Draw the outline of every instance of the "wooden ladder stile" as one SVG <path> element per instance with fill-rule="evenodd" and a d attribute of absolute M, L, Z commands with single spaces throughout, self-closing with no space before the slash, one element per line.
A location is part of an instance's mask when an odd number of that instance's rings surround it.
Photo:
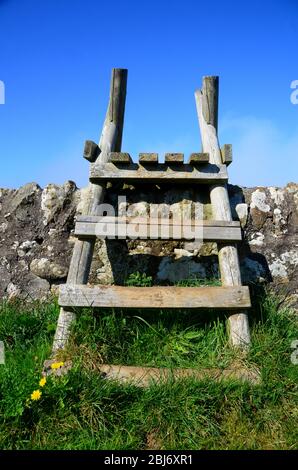
<path fill-rule="evenodd" d="M 237 246 L 242 239 L 240 223 L 232 220 L 227 184 L 228 179 L 227 165 L 231 163 L 232 154 L 230 145 L 225 145 L 221 150 L 218 142 L 217 129 L 218 103 L 218 77 L 204 77 L 202 90 L 196 91 L 195 96 L 202 142 L 202 153 L 192 153 L 187 163 L 184 162 L 184 155 L 180 153 L 166 153 L 164 164 L 158 162 L 158 153 L 140 153 L 138 163 L 134 162 L 128 153 L 121 152 L 127 77 L 127 69 L 113 69 L 111 82 L 109 103 L 100 141 L 98 145 L 91 141 L 85 141 L 84 157 L 90 162 L 90 181 L 83 215 L 77 218 L 75 228 L 76 239 L 71 260 L 66 284 L 60 287 L 59 304 L 61 308 L 53 345 L 53 357 L 67 345 L 71 325 L 75 317 L 75 309 L 87 306 L 98 307 L 129 308 L 170 308 L 189 309 L 212 308 L 226 310 L 228 314 L 228 331 L 231 344 L 240 350 L 246 351 L 250 343 L 248 319 L 246 311 L 251 305 L 249 290 L 247 286 L 242 286 Z M 212 208 L 213 220 L 189 220 L 185 225 L 200 228 L 203 241 L 212 241 L 217 243 L 221 286 L 195 287 L 156 286 L 152 287 L 94 286 L 87 286 L 96 238 L 106 239 L 123 238 L 133 238 L 148 239 L 153 232 L 153 239 L 185 239 L 185 235 L 179 233 L 177 221 L 173 220 L 169 222 L 167 236 L 164 236 L 163 220 L 138 217 L 132 219 L 120 217 L 101 216 L 99 208 L 104 199 L 106 183 L 111 181 L 153 183 L 202 184 L 210 186 L 210 199 Z M 147 375 L 144 368 L 128 368 L 105 365 L 105 369 L 114 371 L 111 377 L 115 378 L 115 370 L 119 372 L 117 378 L 126 380 L 127 376 L 142 378 Z M 228 375 L 214 372 L 210 376 L 219 377 Z M 155 376 L 158 369 L 152 369 L 149 375 Z M 163 369 L 160 376 L 168 376 Z M 188 376 L 183 369 L 182 376 Z"/>

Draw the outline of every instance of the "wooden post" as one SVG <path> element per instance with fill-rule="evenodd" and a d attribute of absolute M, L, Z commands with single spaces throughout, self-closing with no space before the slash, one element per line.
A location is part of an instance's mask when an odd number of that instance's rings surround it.
<path fill-rule="evenodd" d="M 109 152 L 121 152 L 121 147 L 125 105 L 127 78 L 127 69 L 113 69 L 112 72 L 109 103 L 99 144 L 100 153 L 96 160 L 104 163 L 108 162 Z M 69 269 L 67 280 L 67 284 L 87 284 L 94 249 L 95 239 L 88 240 L 77 239 L 75 243 Z M 52 350 L 53 355 L 60 349 L 65 348 L 70 332 L 71 325 L 75 319 L 75 313 L 71 310 L 61 308 L 60 312 Z M 103 185 L 89 183 L 86 199 L 85 198 L 83 213 L 87 215 L 98 215 L 99 207 L 103 200 L 105 191 L 105 185 Z"/>
<path fill-rule="evenodd" d="M 203 152 L 209 153 L 209 162 L 217 165 L 222 164 L 221 153 L 217 135 L 218 115 L 218 77 L 209 76 L 203 78 L 203 85 L 202 90 L 196 90 L 195 95 L 196 103 L 203 149 Z M 241 286 L 241 281 L 240 268 L 237 248 L 234 244 L 218 244 L 218 250 L 219 266 L 222 284 L 224 286 Z M 248 318 L 245 311 L 230 315 L 228 321 L 228 328 L 231 344 L 246 350 L 250 343 L 250 336 Z M 218 184 L 210 186 L 210 194 L 213 216 L 216 220 L 232 221 L 232 217 L 231 212 L 227 186 L 226 184 Z"/>

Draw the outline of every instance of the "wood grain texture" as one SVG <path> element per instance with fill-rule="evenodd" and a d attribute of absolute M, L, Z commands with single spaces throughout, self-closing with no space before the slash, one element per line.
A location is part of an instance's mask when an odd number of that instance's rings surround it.
<path fill-rule="evenodd" d="M 221 164 L 215 165 L 206 164 L 204 167 L 199 169 L 192 165 L 186 164 L 180 164 L 178 169 L 175 165 L 175 169 L 171 165 L 163 164 L 159 164 L 153 167 L 148 168 L 137 164 L 131 164 L 124 168 L 116 168 L 114 164 L 108 163 L 102 165 L 96 164 L 91 164 L 90 177 L 90 181 L 95 182 L 102 182 L 117 180 L 121 180 L 128 183 L 134 181 L 142 180 L 142 182 L 155 183 L 160 183 L 171 179 L 177 183 L 189 183 L 187 182 L 207 184 L 218 182 L 223 182 L 227 181 L 228 177 L 226 170 L 226 166 Z"/>
<path fill-rule="evenodd" d="M 121 152 L 122 132 L 124 116 L 127 77 L 127 69 L 113 69 L 112 73 L 109 104 L 99 144 L 100 151 L 97 158 L 103 164 L 108 161 L 109 153 L 113 151 L 117 152 Z M 67 279 L 67 283 L 72 284 L 82 284 L 87 283 L 94 249 L 95 239 L 87 240 L 77 239 L 74 246 Z M 53 343 L 52 354 L 55 355 L 58 350 L 65 348 L 69 337 L 71 325 L 75 318 L 75 315 L 73 311 L 62 308 L 61 307 Z M 94 215 L 98 213 L 99 204 L 103 201 L 105 190 L 105 182 L 101 184 L 96 185 L 89 183 L 84 202 L 84 213 Z"/>
<path fill-rule="evenodd" d="M 165 162 L 168 163 L 183 164 L 184 162 L 184 154 L 182 153 L 166 153 L 165 156 Z"/>
<path fill-rule="evenodd" d="M 165 286 L 143 287 L 101 286 L 69 285 L 60 285 L 59 305 L 67 307 L 102 307 L 125 308 L 136 308 L 140 309 L 151 308 L 160 308 L 199 309 L 203 308 L 230 309 L 236 309 L 250 307 L 250 301 L 249 290 L 247 286 L 229 287 L 171 287 Z"/>
<path fill-rule="evenodd" d="M 230 165 L 232 162 L 232 145 L 230 144 L 225 144 L 221 149 L 222 160 L 223 164 Z"/>
<path fill-rule="evenodd" d="M 218 105 L 218 77 L 204 77 L 202 90 L 197 90 L 195 94 L 203 151 L 209 153 L 211 163 L 218 164 L 222 163 L 222 158 L 217 135 Z M 239 261 L 237 248 L 233 244 L 218 246 L 218 254 L 220 273 L 223 286 L 241 286 L 241 278 Z M 241 312 L 231 315 L 228 320 L 228 327 L 231 344 L 236 347 L 247 349 L 250 343 L 250 337 L 247 313 Z M 231 211 L 227 185 L 223 183 L 212 185 L 210 189 L 210 197 L 214 219 L 219 220 L 232 221 Z"/>
<path fill-rule="evenodd" d="M 167 220 L 166 218 L 160 218 L 140 217 L 139 216 L 135 217 L 130 216 L 126 217 L 101 216 L 85 215 L 81 215 L 77 217 L 76 221 L 81 223 L 86 222 L 98 223 L 107 222 L 124 223 L 131 222 L 135 222 L 144 224 L 148 224 L 150 220 L 154 224 L 176 224 L 178 220 L 174 219 Z M 212 220 L 184 219 L 184 223 L 187 225 L 193 225 L 193 224 L 206 226 L 223 227 L 240 227 L 241 225 L 239 221 L 234 221 Z"/>
<path fill-rule="evenodd" d="M 189 158 L 189 164 L 197 164 L 208 163 L 209 161 L 209 154 L 207 153 L 192 153 Z"/>
<path fill-rule="evenodd" d="M 158 383 L 162 382 L 192 378 L 196 380 L 206 380 L 206 379 L 218 381 L 227 380 L 238 380 L 241 382 L 249 382 L 250 384 L 257 385 L 261 383 L 261 375 L 259 369 L 250 369 L 243 367 L 232 367 L 224 369 L 217 368 L 201 369 L 179 368 L 172 369 L 166 368 L 143 367 L 135 366 L 114 365 L 106 364 L 101 364 L 97 368 L 106 380 L 115 380 L 123 384 L 132 383 L 136 386 L 143 387 L 148 387 L 153 383 Z"/>
<path fill-rule="evenodd" d="M 158 164 L 158 153 L 140 153 L 139 156 L 139 163 L 142 164 Z"/>
<path fill-rule="evenodd" d="M 94 142 L 90 140 L 86 140 L 85 142 L 83 154 L 83 157 L 89 161 L 90 162 L 95 162 L 100 153 L 100 149 L 98 145 Z"/>
<path fill-rule="evenodd" d="M 180 222 L 171 220 L 145 219 L 134 218 L 128 219 L 108 217 L 96 222 L 77 222 L 75 226 L 75 235 L 81 237 L 96 237 L 104 239 L 126 238 L 135 239 L 155 239 L 192 240 L 219 241 L 241 241 L 242 237 L 241 228 L 238 226 L 230 226 L 226 223 L 221 225 L 212 225 L 209 220 L 207 224 L 203 222 L 184 220 Z"/>
<path fill-rule="evenodd" d="M 132 159 L 129 153 L 119 152 L 110 152 L 108 161 L 112 163 L 114 163 L 127 164 L 132 163 Z"/>

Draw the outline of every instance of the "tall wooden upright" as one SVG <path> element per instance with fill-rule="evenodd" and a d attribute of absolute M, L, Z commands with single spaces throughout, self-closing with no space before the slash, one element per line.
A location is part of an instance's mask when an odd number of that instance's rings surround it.
<path fill-rule="evenodd" d="M 203 151 L 209 154 L 209 162 L 217 165 L 222 163 L 222 157 L 218 139 L 218 103 L 219 77 L 215 76 L 207 76 L 203 78 L 203 85 L 202 90 L 197 90 L 195 93 Z M 235 244 L 226 243 L 224 244 L 218 244 L 218 255 L 221 280 L 223 286 L 241 286 L 241 280 L 240 268 L 237 248 Z M 212 185 L 210 189 L 210 197 L 212 208 L 213 218 L 217 220 L 232 221 L 232 217 L 228 192 L 226 183 Z M 230 315 L 228 322 L 228 326 L 231 343 L 235 346 L 241 346 L 245 348 L 250 342 L 250 334 L 247 314 L 244 312 L 238 312 Z"/>
<path fill-rule="evenodd" d="M 123 127 L 126 95 L 127 79 L 127 69 L 113 69 L 111 79 L 109 103 L 98 147 L 98 155 L 96 160 L 103 164 L 107 162 L 110 152 L 120 152 L 121 150 Z M 75 243 L 69 269 L 67 280 L 67 284 L 72 285 L 78 284 L 82 285 L 87 283 L 94 249 L 95 238 L 83 239 L 78 237 Z M 68 339 L 71 325 L 76 316 L 73 310 L 61 308 L 53 345 L 53 352 L 65 347 Z M 105 183 L 94 184 L 90 182 L 88 186 L 88 193 L 85 202 L 84 213 L 90 215 L 97 215 L 98 209 L 104 198 L 105 188 Z"/>

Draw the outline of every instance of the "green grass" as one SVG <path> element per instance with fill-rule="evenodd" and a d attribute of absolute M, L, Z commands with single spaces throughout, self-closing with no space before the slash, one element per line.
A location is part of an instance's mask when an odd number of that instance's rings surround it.
<path fill-rule="evenodd" d="M 224 315 L 207 312 L 201 315 L 179 311 L 143 312 L 114 312 L 106 309 L 93 315 L 87 308 L 79 313 L 65 358 L 72 357 L 74 365 L 68 375 L 60 378 L 48 378 L 40 401 L 27 401 L 33 390 L 37 389 L 43 362 L 49 355 L 59 309 L 55 303 L 29 306 L 21 303 L 3 304 L 0 308 L 0 340 L 5 341 L 6 365 L 0 365 L 0 449 L 290 449 L 297 448 L 298 388 L 298 366 L 291 363 L 291 341 L 298 339 L 297 318 L 289 309 L 278 309 L 278 300 L 268 295 L 256 299 L 252 319 L 252 345 L 248 358 L 240 360 L 242 365 L 254 364 L 261 369 L 262 383 L 256 386 L 234 381 L 218 383 L 210 380 L 196 381 L 188 379 L 140 389 L 132 385 L 122 385 L 104 380 L 97 371 L 98 365 L 103 362 L 118 364 L 187 367 L 227 367 L 238 359 L 227 344 Z M 139 278 L 136 282 L 149 282 Z"/>

